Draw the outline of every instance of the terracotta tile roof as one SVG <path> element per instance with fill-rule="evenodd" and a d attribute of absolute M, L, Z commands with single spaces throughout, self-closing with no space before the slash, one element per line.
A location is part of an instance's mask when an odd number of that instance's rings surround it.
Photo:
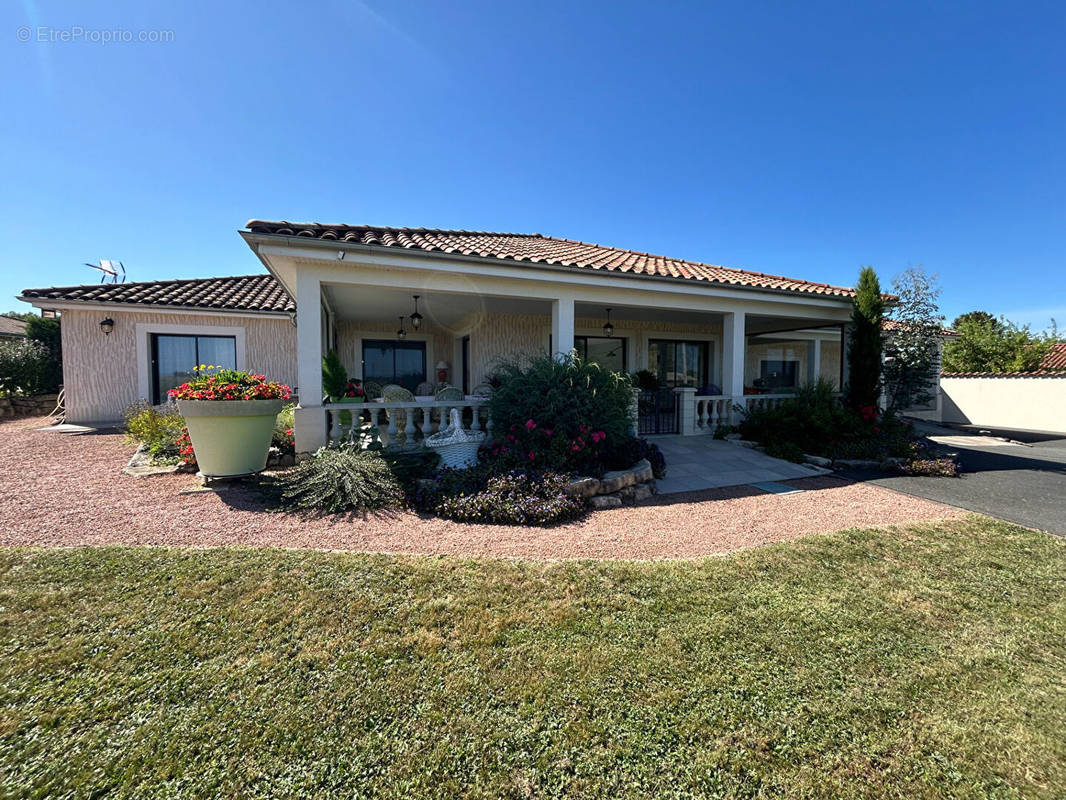
<path fill-rule="evenodd" d="M 884 331 L 891 331 L 899 329 L 902 323 L 896 320 L 890 319 L 884 319 L 882 326 Z M 942 328 L 939 332 L 941 337 L 957 337 L 958 333 L 954 330 L 949 328 Z"/>
<path fill-rule="evenodd" d="M 636 251 L 534 234 L 501 233 L 417 228 L 395 228 L 253 220 L 245 226 L 253 233 L 278 235 L 344 242 L 386 248 L 398 248 L 528 263 L 583 268 L 594 271 L 695 280 L 718 284 L 849 298 L 854 295 L 853 289 L 691 261 L 670 258 Z"/>
<path fill-rule="evenodd" d="M 188 307 L 240 311 L 289 312 L 295 310 L 295 305 L 283 287 L 269 274 L 244 276 L 86 285 L 22 290 L 22 298 L 69 302 L 104 303 Z"/>
<path fill-rule="evenodd" d="M 22 320 L 0 315 L 0 336 L 7 337 L 21 337 L 25 336 L 25 329 L 26 323 Z"/>
<path fill-rule="evenodd" d="M 1043 370 L 1066 370 L 1066 342 L 1059 342 L 1052 347 L 1042 360 L 1040 365 Z"/>
<path fill-rule="evenodd" d="M 1066 378 L 1066 371 L 1057 371 L 1041 369 L 1041 370 L 1026 372 L 971 372 L 941 373 L 941 378 L 981 378 L 985 377 L 1008 378 Z"/>

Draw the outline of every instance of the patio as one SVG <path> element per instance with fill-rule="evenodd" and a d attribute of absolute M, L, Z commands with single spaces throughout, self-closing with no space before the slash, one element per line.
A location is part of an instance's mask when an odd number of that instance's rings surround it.
<path fill-rule="evenodd" d="M 713 439 L 708 437 L 661 436 L 652 438 L 662 451 L 667 462 L 667 477 L 658 481 L 659 494 L 671 494 L 744 485 L 755 485 L 813 477 L 826 474 L 830 471 L 809 465 L 794 463 L 772 457 L 730 441 Z"/>

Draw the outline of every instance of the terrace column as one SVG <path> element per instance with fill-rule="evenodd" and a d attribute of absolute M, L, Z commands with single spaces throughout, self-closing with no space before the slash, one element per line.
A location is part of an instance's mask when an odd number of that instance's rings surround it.
<path fill-rule="evenodd" d="M 573 297 L 558 298 L 552 301 L 552 356 L 558 358 L 569 353 L 574 347 L 575 314 L 574 301 Z"/>
<path fill-rule="evenodd" d="M 322 317 L 320 280 L 313 274 L 306 274 L 301 271 L 297 277 L 296 297 L 297 309 L 297 372 L 299 403 L 295 411 L 294 426 L 295 448 L 298 456 L 305 457 L 327 444 L 326 416 L 322 406 Z"/>
<path fill-rule="evenodd" d="M 808 342 L 807 347 L 807 383 L 811 385 L 815 384 L 819 379 L 821 372 L 821 340 L 816 338 Z"/>
<path fill-rule="evenodd" d="M 746 340 L 745 335 L 745 312 L 737 311 L 723 315 L 723 355 L 722 368 L 723 394 L 732 397 L 732 403 L 743 405 L 745 357 Z"/>

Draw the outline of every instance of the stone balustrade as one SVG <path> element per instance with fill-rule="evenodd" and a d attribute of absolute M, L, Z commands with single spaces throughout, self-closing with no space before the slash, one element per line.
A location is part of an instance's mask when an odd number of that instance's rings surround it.
<path fill-rule="evenodd" d="M 458 409 L 464 428 L 473 431 L 484 430 L 491 433 L 492 424 L 487 409 L 488 398 L 477 397 L 460 400 L 426 400 L 353 403 L 332 403 L 323 405 L 327 418 L 328 439 L 331 443 L 354 438 L 362 427 L 373 438 L 378 438 L 386 448 L 414 448 L 422 438 L 436 432 L 446 425 L 452 408 Z M 352 420 L 351 424 L 341 424 L 342 411 L 351 412 Z"/>

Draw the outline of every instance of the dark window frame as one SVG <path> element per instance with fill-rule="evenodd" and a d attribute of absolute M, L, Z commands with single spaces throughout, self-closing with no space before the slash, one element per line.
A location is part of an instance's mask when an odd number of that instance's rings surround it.
<path fill-rule="evenodd" d="M 622 351 L 622 366 L 621 371 L 627 371 L 629 362 L 628 341 L 626 337 L 616 336 L 609 337 L 600 335 L 575 335 L 575 348 L 582 359 L 587 361 L 588 345 L 590 339 L 621 343 Z M 583 353 L 581 347 L 577 346 L 579 341 L 584 341 Z"/>
<path fill-rule="evenodd" d="M 161 397 L 158 351 L 159 337 L 193 339 L 196 358 L 193 366 L 203 363 L 199 355 L 199 339 L 225 339 L 233 342 L 234 350 L 234 367 L 237 367 L 236 360 L 237 350 L 236 335 L 196 334 L 178 334 L 161 332 L 157 333 L 153 332 L 150 336 L 151 370 L 151 391 L 154 405 L 161 405 L 167 399 Z"/>
<path fill-rule="evenodd" d="M 380 348 L 383 344 L 393 348 L 393 363 L 392 372 L 393 380 L 389 382 L 400 385 L 396 379 L 396 350 L 420 350 L 422 358 L 421 377 L 420 383 L 427 381 L 428 354 L 427 342 L 416 340 L 382 339 L 363 339 L 360 355 L 364 379 L 367 380 L 366 369 L 366 351 L 368 347 L 375 347 Z M 377 376 L 370 377 L 376 380 Z"/>
<path fill-rule="evenodd" d="M 675 347 L 674 364 L 677 364 L 676 349 L 677 345 L 697 345 L 702 351 L 701 366 L 703 377 L 702 384 L 698 379 L 695 385 L 697 389 L 712 383 L 711 369 L 712 365 L 712 341 L 700 339 L 685 339 L 649 338 L 648 343 L 649 360 L 651 351 L 653 345 L 669 344 Z M 672 383 L 666 380 L 664 376 L 658 375 L 662 385 L 674 388 L 680 385 L 676 381 Z"/>
<path fill-rule="evenodd" d="M 779 389 L 777 388 L 792 389 L 799 387 L 799 367 L 800 361 L 797 359 L 774 359 L 760 358 L 759 363 L 759 378 L 764 388 Z M 775 381 L 772 386 L 767 384 L 768 376 L 765 374 L 771 371 L 766 366 L 772 364 L 778 364 L 782 365 L 781 373 L 791 372 L 793 380 L 789 385 Z M 792 369 L 786 369 L 784 365 L 788 365 Z"/>

